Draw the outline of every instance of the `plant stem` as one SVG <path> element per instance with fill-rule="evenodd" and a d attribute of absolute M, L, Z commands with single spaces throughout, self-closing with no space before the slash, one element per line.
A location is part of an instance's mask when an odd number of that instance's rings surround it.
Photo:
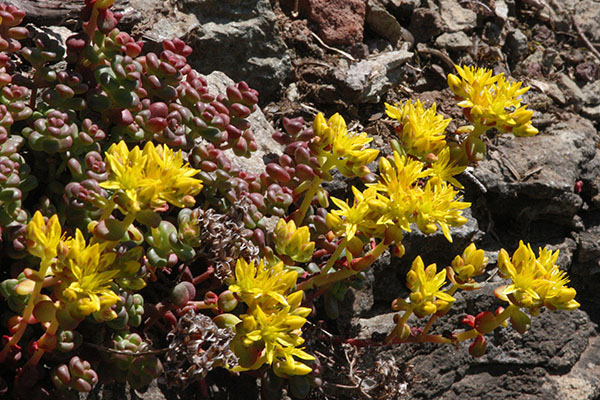
<path fill-rule="evenodd" d="M 490 332 L 498 327 L 511 316 L 513 312 L 519 310 L 519 306 L 511 304 L 503 311 L 495 317 L 494 323 L 488 326 L 492 329 L 489 329 Z M 474 338 L 481 334 L 477 329 L 472 329 L 467 331 L 460 333 L 455 336 L 455 342 L 461 342 L 470 339 Z"/>
<path fill-rule="evenodd" d="M 27 365 L 37 365 L 39 361 L 43 355 L 46 351 L 51 351 L 53 350 L 42 347 L 38 347 L 35 351 L 31 358 L 28 360 Z M 56 336 L 56 333 L 59 327 L 59 322 L 55 317 L 47 328 L 45 334 L 41 337 L 45 336 L 49 337 Z"/>
<path fill-rule="evenodd" d="M 305 217 L 309 207 L 320 186 L 322 182 L 322 179 L 316 176 L 310 187 L 306 192 L 302 202 L 299 208 L 294 217 L 294 221 L 297 227 L 301 227 L 300 226 Z"/>
<path fill-rule="evenodd" d="M 320 186 L 323 181 L 321 177 L 315 177 L 312 182 L 310 188 L 306 192 L 302 202 L 294 217 L 294 221 L 297 227 L 301 227 L 300 226 L 305 217 L 309 207 Z M 328 159 L 321 168 L 322 173 L 327 173 L 331 168 L 333 163 L 331 159 Z"/>
<path fill-rule="evenodd" d="M 35 281 L 34 286 L 30 295 L 29 300 L 24 310 L 16 332 L 12 335 L 0 353 L 0 363 L 3 363 L 11 348 L 19 343 L 25 332 L 28 324 L 32 316 L 36 301 L 44 284 L 44 280 Z M 39 276 L 45 277 L 48 273 L 51 264 L 50 260 L 41 260 Z"/>
<path fill-rule="evenodd" d="M 329 259 L 326 265 L 321 269 L 320 273 L 325 274 L 327 274 L 337 260 L 338 260 L 341 253 L 346 247 L 347 241 L 348 240 L 344 237 L 340 243 L 339 243 L 334 252 Z"/>
<path fill-rule="evenodd" d="M 370 266 L 390 245 L 381 241 L 370 253 L 360 258 L 352 260 L 351 265 L 347 268 L 328 274 L 323 273 L 323 271 L 298 285 L 297 290 L 307 290 L 313 288 L 331 284 L 340 281 L 357 274 Z M 354 261 L 358 261 L 355 264 Z"/>

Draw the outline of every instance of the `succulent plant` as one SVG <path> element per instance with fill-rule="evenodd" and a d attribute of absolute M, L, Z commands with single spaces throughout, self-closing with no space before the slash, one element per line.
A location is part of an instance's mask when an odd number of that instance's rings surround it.
<path fill-rule="evenodd" d="M 459 128 L 460 142 L 446 143 L 444 131 L 449 122 L 419 102 L 387 107 L 387 114 L 398 121 L 391 157 L 380 157 L 366 133 L 350 131 L 341 115 L 317 115 L 309 128 L 302 118 L 283 118 L 283 130 L 272 135 L 285 149 L 256 173 L 246 170 L 243 158 L 251 157 L 258 147 L 250 120 L 258 105 L 258 92 L 242 81 L 217 94 L 188 61 L 193 49 L 180 39 L 164 40 L 160 51 L 145 51 L 143 42 L 116 28 L 122 15 L 111 10 L 114 0 L 85 0 L 83 30 L 68 37 L 64 44 L 43 30 L 21 27 L 25 14 L 14 6 L 0 4 L 0 229 L 4 274 L 0 292 L 7 305 L 0 310 L 5 332 L 0 350 L 0 395 L 10 392 L 16 397 L 76 398 L 78 392 L 89 392 L 101 380 L 118 379 L 139 390 L 157 379 L 169 386 L 202 385 L 215 368 L 261 377 L 264 398 L 280 396 L 285 386 L 296 398 L 304 397 L 317 382 L 320 366 L 301 334 L 321 294 L 326 313 L 334 319 L 349 287 L 363 284 L 365 272 L 386 249 L 403 256 L 403 232 L 415 227 L 427 235 L 439 230 L 451 241 L 451 228 L 465 223 L 460 182 L 454 177 L 485 152 L 481 137 L 490 126 L 520 136 L 537 133 L 530 122 L 531 114 L 517 97 L 527 89 L 485 70 L 458 67 L 448 80 L 472 126 Z M 486 269 L 483 252 L 471 246 L 448 267 L 439 269 L 416 258 L 407 277 L 410 298 L 394 300 L 395 326 L 385 343 L 421 342 L 452 343 L 473 340 L 469 352 L 478 357 L 485 349 L 484 335 L 510 322 L 518 332 L 525 332 L 540 308 L 571 310 L 579 306 L 563 272 L 555 265 L 557 254 L 542 249 L 538 257 L 523 243 L 512 258 L 503 250 L 498 258 L 501 276 L 513 281 L 494 293 L 508 304 L 504 309 L 463 318 L 472 329 L 447 337 L 427 333 L 435 319 L 449 311 L 456 291 L 479 289 L 474 277 Z M 353 201 L 331 197 L 322 184 L 332 180 L 335 171 L 366 186 L 352 187 Z M 430 320 L 421 331 L 407 324 L 412 314 Z M 87 347 L 95 348 L 102 356 L 93 358 Z M 507 97 L 511 107 L 496 107 Z M 378 172 L 370 169 L 378 158 Z"/>

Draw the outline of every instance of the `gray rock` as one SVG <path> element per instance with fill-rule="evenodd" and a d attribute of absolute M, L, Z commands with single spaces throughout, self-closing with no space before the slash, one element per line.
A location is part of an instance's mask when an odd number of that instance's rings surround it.
<path fill-rule="evenodd" d="M 144 20 L 153 22 L 142 32 L 148 37 L 158 42 L 175 37 L 183 38 L 195 51 L 188 59 L 191 65 L 201 73 L 208 74 L 215 70 L 223 71 L 237 81 L 243 80 L 248 82 L 262 94 L 261 101 L 279 92 L 283 86 L 283 82 L 291 72 L 291 65 L 288 50 L 276 29 L 276 17 L 268 0 L 180 0 L 172 11 L 163 15 L 156 12 L 164 6 L 161 0 L 131 0 L 131 5 L 142 12 Z"/>
<path fill-rule="evenodd" d="M 375 4 L 371 0 L 367 9 L 366 22 L 369 27 L 380 36 L 390 41 L 395 47 L 403 35 L 403 30 L 398 20 L 383 7 L 379 5 Z"/>
<path fill-rule="evenodd" d="M 584 165 L 590 162 L 595 156 L 594 138 L 597 132 L 590 121 L 573 115 L 568 120 L 552 126 L 543 134 L 527 138 L 517 138 L 507 135 L 499 137 L 497 146 L 488 149 L 488 158 L 480 163 L 473 171 L 473 175 L 479 179 L 487 189 L 486 207 L 503 225 L 509 223 L 522 234 L 530 228 L 532 223 L 540 223 L 546 221 L 556 227 L 562 226 L 569 230 L 574 224 L 574 217 L 583 204 L 581 197 L 573 191 Z"/>
<path fill-rule="evenodd" d="M 258 147 L 257 151 L 253 152 L 249 159 L 240 159 L 240 157 L 235 156 L 232 150 L 224 151 L 232 163 L 245 170 L 260 174 L 265 168 L 264 157 L 271 153 L 283 154 L 283 146 L 276 142 L 272 137 L 274 129 L 269 122 L 259 107 L 248 117 Z M 219 71 L 215 71 L 206 77 L 211 93 L 220 94 L 225 94 L 227 86 L 233 85 L 235 82 L 224 73 Z"/>
<path fill-rule="evenodd" d="M 365 339 L 371 338 L 375 333 L 385 337 L 391 333 L 396 325 L 393 320 L 394 316 L 398 312 L 392 312 L 390 313 L 380 314 L 371 318 L 360 318 L 355 321 L 358 331 L 357 337 Z"/>
<path fill-rule="evenodd" d="M 458 348 L 448 345 L 417 345 L 405 344 L 388 351 L 398 359 L 412 366 L 410 375 L 415 379 L 409 389 L 409 398 L 454 400 L 459 398 L 504 400 L 509 398 L 528 399 L 560 399 L 556 395 L 557 390 L 567 390 L 566 382 L 580 382 L 584 399 L 594 399 L 598 394 L 599 378 L 597 374 L 600 357 L 594 352 L 597 347 L 597 338 L 595 334 L 595 325 L 584 312 L 577 310 L 573 312 L 551 312 L 546 310 L 532 320 L 532 328 L 522 336 L 510 327 L 497 329 L 493 334 L 486 335 L 487 351 L 483 357 L 473 358 L 467 352 L 469 342 L 460 344 Z M 449 314 L 437 320 L 434 326 L 434 332 L 446 334 L 463 328 L 460 320 L 465 313 L 474 314 L 484 310 L 493 310 L 504 303 L 493 295 L 493 289 L 498 285 L 484 284 L 483 289 L 472 292 L 459 292 L 454 296 L 458 299 Z M 373 324 L 390 325 L 386 319 L 373 320 Z M 378 328 L 362 326 L 365 332 L 372 331 L 378 332 Z M 567 378 L 562 389 L 558 388 L 563 377 Z M 588 361 L 587 365 L 580 363 L 582 357 Z M 424 325 L 424 320 L 413 324 Z M 367 321 L 359 320 L 363 325 Z"/>
<path fill-rule="evenodd" d="M 346 100 L 362 103 L 375 103 L 379 102 L 381 96 L 391 87 L 398 82 L 401 76 L 398 68 L 412 58 L 413 53 L 403 50 L 384 52 L 379 54 L 374 57 L 351 64 L 347 68 L 343 63 L 333 74 L 338 81 L 341 88 L 349 98 Z"/>
<path fill-rule="evenodd" d="M 477 14 L 473 11 L 462 7 L 458 1 L 454 0 L 442 0 L 440 3 L 440 12 L 445 32 L 469 31 L 475 28 L 477 24 Z"/>
<path fill-rule="evenodd" d="M 519 59 L 524 58 L 528 53 L 528 38 L 520 29 L 516 28 L 516 29 L 508 34 L 507 37 L 506 43 L 511 54 Z"/>
<path fill-rule="evenodd" d="M 416 8 L 412 14 L 409 29 L 417 42 L 426 42 L 438 35 L 443 31 L 443 23 L 440 14 L 435 10 L 428 8 Z"/>
<path fill-rule="evenodd" d="M 583 107 L 581 110 L 581 114 L 587 118 L 588 118 L 594 121 L 600 121 L 600 104 L 592 107 Z"/>
<path fill-rule="evenodd" d="M 589 227 L 584 231 L 575 235 L 577 243 L 577 255 L 574 260 L 570 272 L 572 278 L 580 280 L 583 290 L 596 293 L 600 286 L 600 226 L 596 220 L 595 224 Z"/>
<path fill-rule="evenodd" d="M 534 79 L 530 79 L 529 82 L 530 85 L 549 97 L 554 101 L 561 105 L 567 105 L 567 99 L 561 90 L 556 83 L 550 82 Z"/>
<path fill-rule="evenodd" d="M 589 338 L 588 348 L 581 354 L 580 358 L 568 374 L 560 376 L 552 375 L 548 377 L 553 384 L 552 386 L 556 388 L 556 392 L 559 398 L 566 400 L 592 400 L 597 399 L 600 394 L 600 338 L 596 337 Z"/>
<path fill-rule="evenodd" d="M 460 51 L 468 49 L 472 46 L 472 41 L 464 32 L 460 31 L 459 32 L 447 33 L 442 34 L 436 38 L 436 46 L 440 47 L 445 48 L 451 51 Z"/>
<path fill-rule="evenodd" d="M 587 84 L 582 88 L 583 95 L 584 97 L 582 102 L 586 105 L 590 105 L 592 106 L 600 104 L 600 80 L 596 80 Z"/>
<path fill-rule="evenodd" d="M 507 4 L 504 0 L 496 0 L 494 4 L 495 4 L 495 6 L 494 11 L 497 18 L 503 23 L 507 20 L 509 13 L 509 8 Z"/>
<path fill-rule="evenodd" d="M 411 11 L 421 6 L 421 0 L 389 0 L 389 2 L 388 6 L 390 6 L 394 7 L 398 9 L 404 7 L 409 8 L 412 10 Z"/>
<path fill-rule="evenodd" d="M 581 89 L 567 74 L 561 72 L 556 75 L 556 81 L 561 88 L 567 99 L 570 104 L 575 104 L 576 108 L 580 108 L 584 100 L 584 95 Z"/>
<path fill-rule="evenodd" d="M 600 2 L 593 0 L 582 0 L 577 2 L 574 8 L 574 16 L 575 20 L 581 28 L 586 36 L 592 41 L 600 41 L 600 29 L 597 28 L 600 26 Z"/>

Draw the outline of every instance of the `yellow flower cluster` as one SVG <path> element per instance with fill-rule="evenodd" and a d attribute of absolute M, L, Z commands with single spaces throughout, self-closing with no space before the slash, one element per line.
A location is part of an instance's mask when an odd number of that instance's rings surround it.
<path fill-rule="evenodd" d="M 528 91 L 529 87 L 522 88 L 522 82 L 511 83 L 501 74 L 492 76 L 492 71 L 487 69 L 467 66 L 463 67 L 455 66 L 459 76 L 448 74 L 448 83 L 450 88 L 460 100 L 459 106 L 469 110 L 466 114 L 467 118 L 473 123 L 478 134 L 482 133 L 491 128 L 495 128 L 502 132 L 511 132 L 517 136 L 535 136 L 539 131 L 531 124 L 532 112 L 522 105 L 520 97 Z"/>
<path fill-rule="evenodd" d="M 430 154 L 436 155 L 446 146 L 445 135 L 445 131 L 451 119 L 444 119 L 443 116 L 436 112 L 436 104 L 434 103 L 431 108 L 425 109 L 423 104 L 418 100 L 413 104 L 409 99 L 401 106 L 393 106 L 386 103 L 386 114 L 390 117 L 397 120 L 400 124 L 396 129 L 403 147 L 407 153 L 423 161 Z"/>
<path fill-rule="evenodd" d="M 254 262 L 249 263 L 242 259 L 238 259 L 235 271 L 235 282 L 228 288 L 248 306 L 246 313 L 240 316 L 241 322 L 234 327 L 236 333 L 231 345 L 234 352 L 239 358 L 240 364 L 235 370 L 255 370 L 266 364 L 273 365 L 273 371 L 279 376 L 305 375 L 311 372 L 311 368 L 296 359 L 311 360 L 315 358 L 299 348 L 304 342 L 300 331 L 312 309 L 300 306 L 304 294 L 301 290 L 290 293 L 296 284 L 297 273 L 285 268 L 282 262 L 270 266 L 262 260 L 255 266 Z"/>
<path fill-rule="evenodd" d="M 193 205 L 195 201 L 193 197 L 201 191 L 202 187 L 201 180 L 193 178 L 199 171 L 184 163 L 182 151 L 175 152 L 164 144 L 156 146 L 151 142 L 147 142 L 142 151 L 137 145 L 130 151 L 125 142 L 121 140 L 118 144 L 114 144 L 106 151 L 106 161 L 110 175 L 107 181 L 100 183 L 101 187 L 115 191 L 115 201 L 124 213 L 136 213 L 142 210 L 159 208 L 168 203 L 181 208 Z"/>
<path fill-rule="evenodd" d="M 453 274 L 452 274 L 451 279 L 453 279 L 453 283 L 463 284 L 468 282 L 472 282 L 474 277 L 482 274 L 485 270 L 488 260 L 485 256 L 484 251 L 476 248 L 475 244 L 471 243 L 464 251 L 462 255 L 457 255 L 454 259 L 451 264 Z"/>
<path fill-rule="evenodd" d="M 396 299 L 392 307 L 396 310 L 411 308 L 417 317 L 422 318 L 428 315 L 447 311 L 456 299 L 441 289 L 446 283 L 446 269 L 437 272 L 436 264 L 432 264 L 425 268 L 422 260 L 419 255 L 413 262 L 411 269 L 407 274 L 407 287 L 411 290 L 411 294 L 409 295 L 410 305 L 401 299 Z"/>
<path fill-rule="evenodd" d="M 285 255 L 297 262 L 307 262 L 312 258 L 315 246 L 315 242 L 310 241 L 310 234 L 307 226 L 297 228 L 295 222 L 292 220 L 286 223 L 285 219 L 281 218 L 278 222 L 275 228 L 274 234 L 275 248 L 280 255 Z"/>
<path fill-rule="evenodd" d="M 459 226 L 467 222 L 461 210 L 469 207 L 471 203 L 463 202 L 452 184 L 459 184 L 451 176 L 463 170 L 449 162 L 449 153 L 446 147 L 440 154 L 438 167 L 427 168 L 425 163 L 394 152 L 393 164 L 386 158 L 379 158 L 380 183 L 370 184 L 364 193 L 353 187 L 354 201 L 352 207 L 347 203 L 335 198 L 331 199 L 339 209 L 328 214 L 326 220 L 329 227 L 338 235 L 343 235 L 350 241 L 359 231 L 362 235 L 385 239 L 387 243 L 395 242 L 399 245 L 402 239 L 402 231 L 411 231 L 410 224 L 415 223 L 424 234 L 430 234 L 438 230 L 438 225 L 447 239 L 451 242 L 450 226 Z"/>
<path fill-rule="evenodd" d="M 539 257 L 536 257 L 530 245 L 526 245 L 521 241 L 518 248 L 511 258 L 503 248 L 498 255 L 498 268 L 502 277 L 512 279 L 512 284 L 498 288 L 495 292 L 496 296 L 515 305 L 527 308 L 533 316 L 538 313 L 540 308 L 544 306 L 552 310 L 572 310 L 577 308 L 581 305 L 574 299 L 576 293 L 575 289 L 566 286 L 569 280 L 566 274 L 555 264 L 559 254 L 558 250 L 553 252 L 545 248 L 539 250 Z"/>
<path fill-rule="evenodd" d="M 52 216 L 46 225 L 40 212 L 38 210 L 26 228 L 26 234 L 28 250 L 31 254 L 42 258 L 42 262 L 47 262 L 51 260 L 51 274 L 59 278 L 61 283 L 56 291 L 60 301 L 59 308 L 69 313 L 73 318 L 80 319 L 94 313 L 99 319 L 106 320 L 113 319 L 117 316 L 111 308 L 119 299 L 112 289 L 111 284 L 116 277 L 133 275 L 140 269 L 139 261 L 130 261 L 126 263 L 116 263 L 116 254 L 113 250 L 115 242 L 93 243 L 94 239 L 88 244 L 78 228 L 74 237 L 65 237 L 62 233 L 62 229 L 56 215 Z"/>
<path fill-rule="evenodd" d="M 315 137 L 319 140 L 315 141 L 320 149 L 320 161 L 322 166 L 326 166 L 324 173 L 335 166 L 343 176 L 350 177 L 358 176 L 362 177 L 370 172 L 366 165 L 372 162 L 378 157 L 379 151 L 375 149 L 370 149 L 365 147 L 373 140 L 365 133 L 348 132 L 346 124 L 343 118 L 337 113 L 327 121 L 321 112 L 315 118 L 313 124 L 313 130 Z"/>

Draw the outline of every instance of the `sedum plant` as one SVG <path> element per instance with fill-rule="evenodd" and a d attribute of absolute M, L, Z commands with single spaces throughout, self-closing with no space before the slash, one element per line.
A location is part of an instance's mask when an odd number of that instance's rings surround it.
<path fill-rule="evenodd" d="M 449 83 L 470 124 L 458 129 L 459 142 L 447 140 L 448 120 L 419 101 L 386 106 L 387 114 L 398 122 L 388 158 L 368 146 L 372 140 L 366 133 L 349 131 L 341 115 L 317 115 L 309 128 L 301 118 L 283 119 L 283 130 L 273 135 L 285 150 L 259 174 L 241 169 L 230 157 L 249 157 L 258 147 L 248 118 L 256 108 L 259 94 L 243 82 L 229 86 L 224 94 L 211 93 L 206 80 L 186 62 L 193 50 L 179 39 L 164 41 L 161 53 L 145 52 L 142 43 L 116 27 L 122 15 L 111 10 L 113 0 L 85 0 L 83 29 L 60 43 L 42 31 L 30 31 L 21 25 L 25 13 L 13 6 L 0 4 L 0 227 L 3 249 L 0 367 L 0 392 L 16 398 L 75 398 L 100 382 L 123 381 L 140 390 L 155 380 L 169 388 L 198 384 L 202 395 L 209 397 L 207 382 L 218 367 L 234 378 L 242 374 L 261 378 L 263 398 L 280 398 L 284 386 L 298 399 L 319 383 L 320 363 L 303 336 L 303 328 L 321 309 L 334 319 L 348 286 L 360 284 L 363 273 L 388 249 L 403 257 L 403 234 L 415 228 L 428 235 L 439 230 L 452 242 L 452 229 L 467 222 L 461 212 L 471 205 L 462 198 L 463 187 L 456 176 L 485 153 L 481 137 L 489 128 L 522 136 L 537 134 L 520 96 L 528 89 L 481 68 L 456 66 L 459 76 L 449 75 Z M 538 256 L 523 242 L 512 256 L 502 249 L 498 261 L 499 274 L 509 282 L 494 291 L 507 307 L 462 318 L 470 328 L 445 336 L 428 333 L 436 320 L 451 309 L 456 291 L 479 289 L 476 277 L 486 271 L 487 257 L 472 244 L 445 269 L 416 258 L 406 279 L 411 295 L 393 301 L 397 326 L 382 343 L 427 342 L 456 344 L 471 340 L 469 352 L 476 357 L 485 351 L 485 335 L 509 323 L 522 334 L 540 309 L 571 310 L 579 306 L 565 274 L 556 264 L 558 253 L 541 248 Z M 322 183 L 332 180 L 336 170 L 347 178 L 359 178 L 349 199 L 330 197 Z M 421 330 L 407 324 L 410 316 L 428 320 Z"/>

